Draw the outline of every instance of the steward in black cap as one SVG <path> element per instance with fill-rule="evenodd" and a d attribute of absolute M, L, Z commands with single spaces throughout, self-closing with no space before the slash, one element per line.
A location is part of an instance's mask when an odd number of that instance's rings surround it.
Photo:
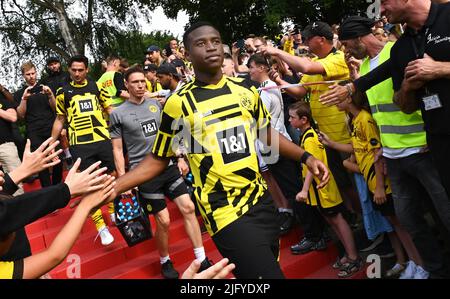
<path fill-rule="evenodd" d="M 374 20 L 359 16 L 350 16 L 342 22 L 341 26 L 340 26 L 338 35 L 340 40 L 347 40 L 356 38 L 367 35 L 372 33 L 372 28 L 375 22 Z"/>
<path fill-rule="evenodd" d="M 306 27 L 305 28 L 302 34 L 305 38 L 307 40 L 315 36 L 318 36 L 326 38 L 328 40 L 332 41 L 333 39 L 333 35 L 332 28 L 326 23 L 319 21 L 317 21 L 310 24 Z"/>

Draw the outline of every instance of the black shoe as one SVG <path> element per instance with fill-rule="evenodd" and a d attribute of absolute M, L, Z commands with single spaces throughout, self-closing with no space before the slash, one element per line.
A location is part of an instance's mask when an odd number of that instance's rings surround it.
<path fill-rule="evenodd" d="M 358 250 L 361 252 L 367 252 L 375 250 L 384 240 L 384 233 L 381 233 L 373 240 L 371 244 L 367 246 L 362 249 Z"/>
<path fill-rule="evenodd" d="M 390 258 L 395 257 L 395 254 L 390 242 L 389 238 L 384 238 L 384 239 L 379 246 L 376 247 L 374 251 L 377 254 L 382 258 Z"/>
<path fill-rule="evenodd" d="M 326 243 L 332 240 L 332 238 L 330 234 L 326 231 L 323 231 L 323 235 L 322 233 L 323 239 L 325 240 L 325 244 Z"/>
<path fill-rule="evenodd" d="M 208 260 L 207 256 L 201 263 L 201 265 L 198 271 L 196 272 L 198 273 L 203 271 L 207 269 L 213 265 L 212 262 L 213 261 Z"/>
<path fill-rule="evenodd" d="M 168 260 L 168 261 L 161 265 L 161 273 L 164 278 L 169 279 L 177 279 L 179 278 L 179 274 L 175 269 L 171 260 Z"/>
<path fill-rule="evenodd" d="M 287 212 L 281 212 L 279 213 L 280 223 L 280 234 L 283 235 L 289 232 L 289 230 L 293 227 L 294 221 L 294 216 Z"/>
<path fill-rule="evenodd" d="M 318 241 L 316 242 L 303 238 L 299 243 L 290 247 L 292 254 L 303 254 L 307 253 L 311 251 L 317 250 L 319 251 L 324 250 L 328 247 L 324 239 L 322 238 Z"/>

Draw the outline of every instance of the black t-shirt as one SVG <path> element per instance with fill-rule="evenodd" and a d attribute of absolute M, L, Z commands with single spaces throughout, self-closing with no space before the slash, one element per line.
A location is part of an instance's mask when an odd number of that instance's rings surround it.
<path fill-rule="evenodd" d="M 42 78 L 41 84 L 45 85 L 50 87 L 55 96 L 58 89 L 64 85 L 70 82 L 71 80 L 69 73 L 63 71 L 56 73 L 52 73 L 47 77 L 43 79 Z"/>
<path fill-rule="evenodd" d="M 116 95 L 115 96 L 119 97 L 122 91 L 126 91 L 127 90 L 124 83 L 124 77 L 121 73 L 117 72 L 114 75 L 114 86 L 116 87 L 117 91 Z"/>
<path fill-rule="evenodd" d="M 428 18 L 423 28 L 416 33 L 409 29 L 407 29 L 402 37 L 396 42 L 391 51 L 391 68 L 393 84 L 396 91 L 400 90 L 404 75 L 404 71 L 409 62 L 423 57 L 423 53 L 427 54 L 437 61 L 450 62 L 450 3 L 440 4 L 436 4 L 432 3 Z M 426 84 L 427 94 L 425 88 L 416 92 L 416 96 L 421 105 L 423 118 L 425 123 L 425 128 L 428 134 L 450 134 L 450 79 L 441 78 L 436 80 L 431 81 Z M 423 97 L 432 94 L 438 94 L 442 108 L 425 111 L 422 99 Z"/>
<path fill-rule="evenodd" d="M 35 133 L 42 133 L 46 134 L 51 133 L 51 131 L 56 115 L 55 111 L 51 107 L 49 103 L 49 99 L 46 94 L 38 93 L 30 96 L 27 101 L 27 105 L 26 110 L 25 119 L 27 134 L 28 135 Z M 26 87 L 23 88 L 14 93 L 14 98 L 18 105 L 20 103 Z"/>
<path fill-rule="evenodd" d="M 12 123 L 0 117 L 0 144 L 2 144 L 8 142 L 13 142 L 12 128 L 11 125 Z M 1 92 L 0 94 L 0 109 L 5 110 L 5 111 L 11 108 L 15 108 L 13 104 L 14 103 L 9 102 Z"/>

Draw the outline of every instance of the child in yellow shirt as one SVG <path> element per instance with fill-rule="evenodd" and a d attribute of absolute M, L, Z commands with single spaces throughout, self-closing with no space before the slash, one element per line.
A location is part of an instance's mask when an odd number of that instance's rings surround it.
<path fill-rule="evenodd" d="M 333 229 L 344 247 L 346 254 L 341 259 L 340 257 L 332 267 L 339 270 L 338 277 L 342 278 L 349 277 L 361 269 L 363 262 L 357 251 L 352 231 L 350 227 L 344 218 L 342 212 L 345 208 L 335 180 L 331 173 L 329 184 L 320 189 L 316 188 L 319 182 L 314 179 L 313 175 L 307 168 L 303 168 L 303 175 L 304 181 L 302 191 L 297 194 L 296 200 L 306 202 L 310 205 L 317 206 L 320 212 Z M 308 104 L 304 102 L 299 102 L 289 107 L 289 120 L 292 126 L 302 131 L 301 142 L 301 147 L 328 166 L 328 161 L 325 149 L 319 140 L 319 136 L 311 126 L 312 119 L 311 110 Z"/>

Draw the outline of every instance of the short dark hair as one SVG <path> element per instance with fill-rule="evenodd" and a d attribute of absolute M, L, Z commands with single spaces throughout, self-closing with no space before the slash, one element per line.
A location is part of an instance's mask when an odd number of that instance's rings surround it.
<path fill-rule="evenodd" d="M 124 77 L 127 82 L 128 82 L 129 76 L 134 73 L 143 73 L 141 74 L 145 75 L 144 71 L 141 66 L 137 65 L 130 68 L 125 72 Z"/>
<path fill-rule="evenodd" d="M 124 68 L 128 68 L 129 67 L 129 63 L 127 59 L 125 58 L 120 58 L 120 67 Z"/>
<path fill-rule="evenodd" d="M 114 54 L 110 55 L 104 60 L 109 64 L 114 61 L 116 60 L 120 60 L 121 58 L 117 55 Z"/>
<path fill-rule="evenodd" d="M 156 64 L 148 64 L 143 66 L 145 67 L 143 68 L 144 72 L 155 72 L 156 74 L 158 67 Z"/>
<path fill-rule="evenodd" d="M 183 37 L 183 43 L 185 47 L 185 48 L 189 50 L 190 47 L 189 42 L 189 34 L 195 30 L 201 27 L 208 26 L 213 28 L 220 33 L 218 29 L 215 26 L 208 22 L 204 21 L 200 21 L 193 24 L 184 32 Z"/>
<path fill-rule="evenodd" d="M 308 121 L 311 123 L 313 123 L 312 115 L 311 110 L 309 103 L 308 103 L 302 101 L 298 102 L 297 102 L 289 106 L 289 110 L 295 111 L 300 120 L 303 117 L 307 117 Z"/>
<path fill-rule="evenodd" d="M 232 55 L 228 53 L 224 53 L 224 59 L 229 59 L 233 60 L 233 59 Z"/>
<path fill-rule="evenodd" d="M 171 75 L 176 81 L 180 81 L 181 80 L 180 75 L 177 71 L 176 67 L 171 63 L 165 63 L 160 66 L 157 71 L 157 75 L 160 74 L 167 75 Z"/>
<path fill-rule="evenodd" d="M 89 62 L 87 57 L 83 55 L 75 55 L 71 57 L 69 61 L 68 66 L 71 67 L 74 62 L 79 62 L 84 63 L 87 69 L 88 68 Z"/>
<path fill-rule="evenodd" d="M 253 62 L 257 65 L 264 66 L 270 68 L 270 64 L 269 66 L 267 59 L 262 54 L 258 53 L 253 55 L 249 58 L 247 65 L 248 63 L 248 67 L 252 61 Z"/>

